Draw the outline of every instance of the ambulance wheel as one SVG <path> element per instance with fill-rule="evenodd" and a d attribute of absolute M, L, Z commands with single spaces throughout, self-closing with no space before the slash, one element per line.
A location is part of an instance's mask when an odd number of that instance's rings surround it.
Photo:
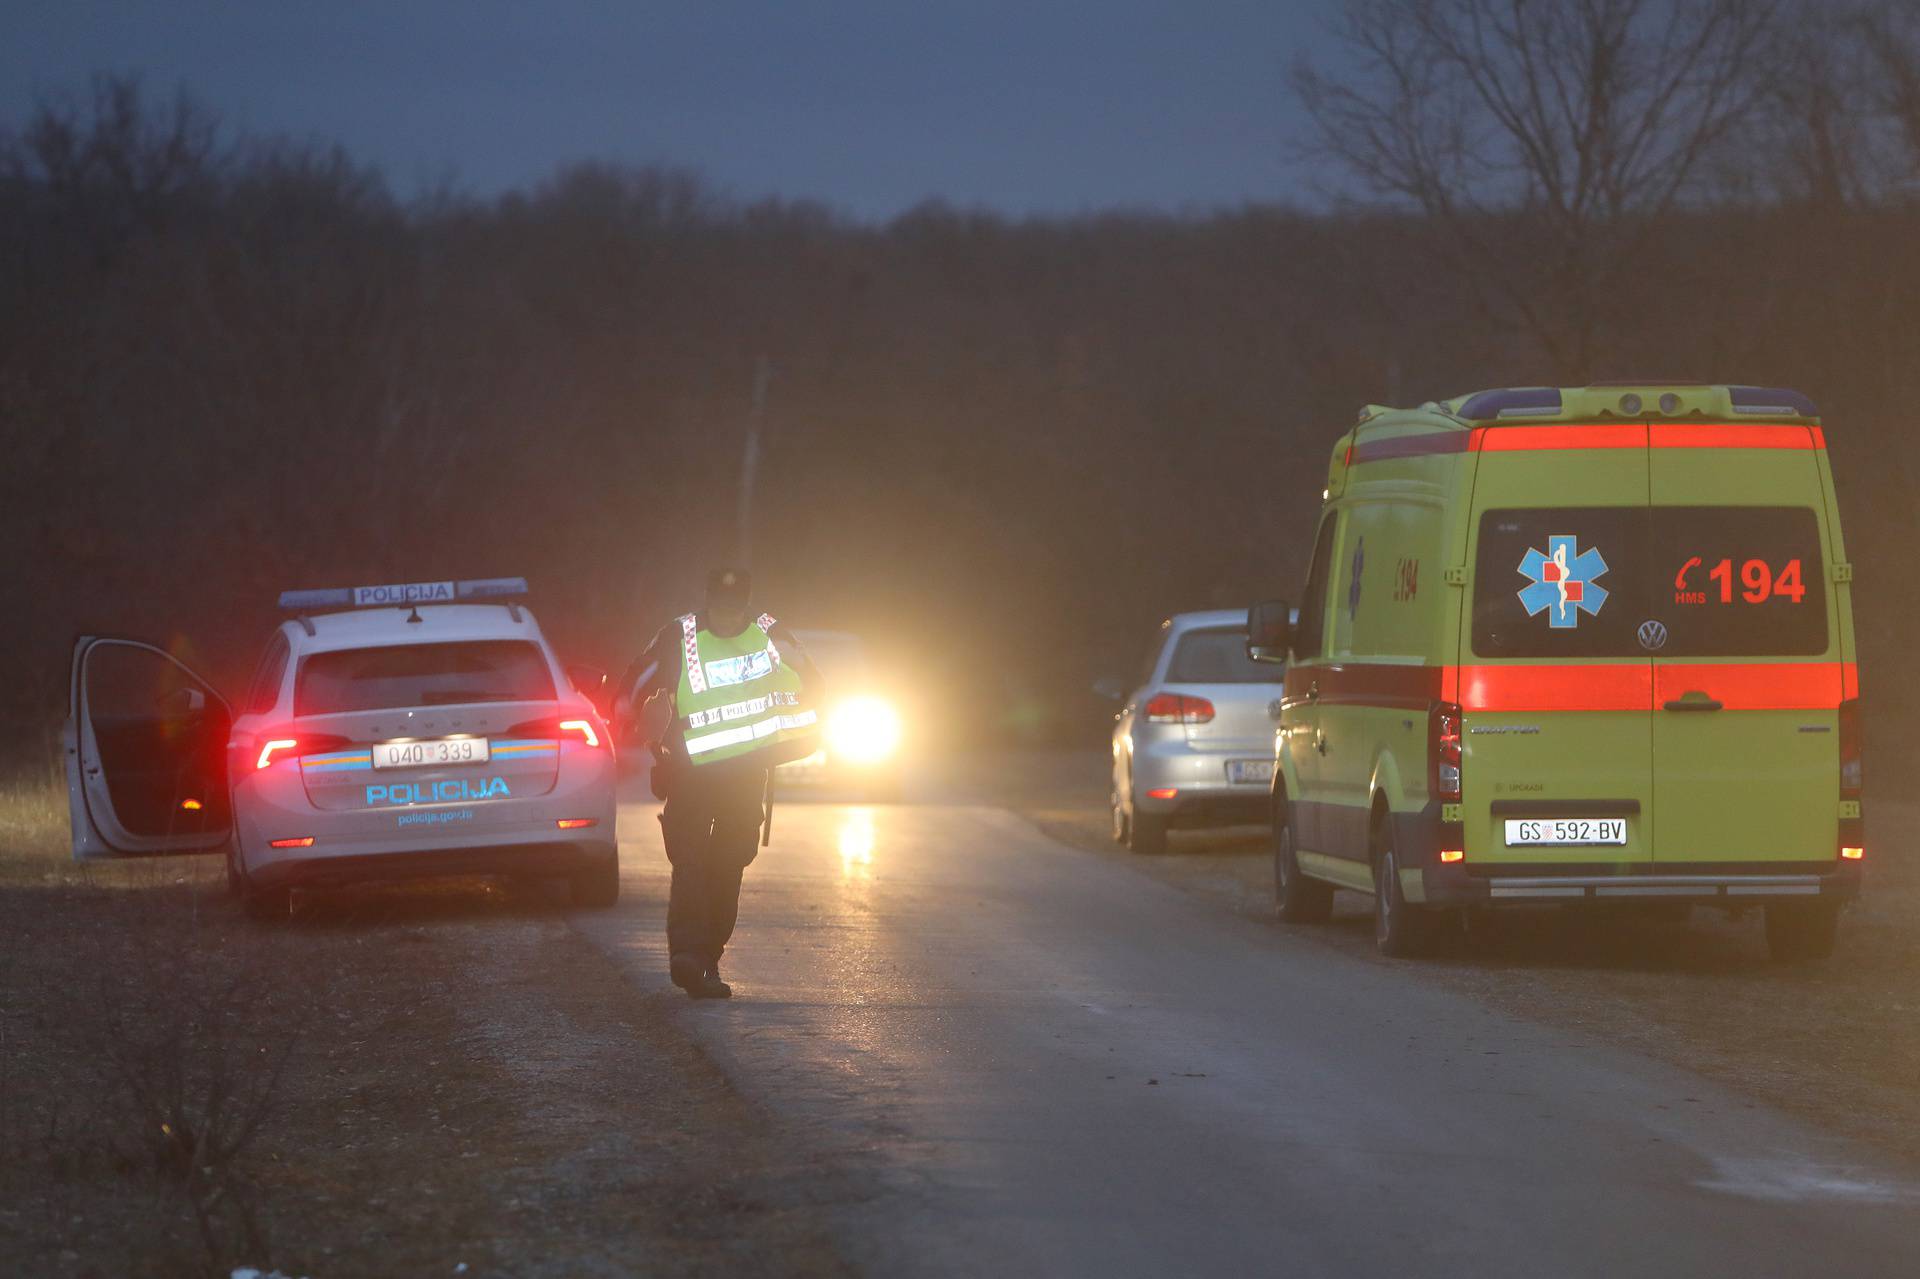
<path fill-rule="evenodd" d="M 1830 903 L 1804 904 L 1768 904 L 1765 911 L 1765 932 L 1771 960 L 1782 964 L 1825 960 L 1833 954 L 1837 933 L 1838 907 Z"/>
<path fill-rule="evenodd" d="M 1375 925 L 1376 946 L 1383 955 L 1398 958 L 1414 957 L 1425 952 L 1431 944 L 1435 921 L 1431 913 L 1405 900 L 1399 876 L 1401 868 L 1394 842 L 1391 820 L 1382 820 L 1376 824 L 1374 833 Z"/>
<path fill-rule="evenodd" d="M 618 861 L 616 856 L 574 873 L 570 879 L 572 903 L 577 907 L 598 908 L 610 907 L 618 901 L 620 886 Z"/>
<path fill-rule="evenodd" d="M 1136 854 L 1159 855 L 1166 853 L 1168 821 L 1164 815 L 1141 812 L 1136 804 L 1130 816 L 1126 842 L 1129 849 Z"/>
<path fill-rule="evenodd" d="M 1273 829 L 1276 910 L 1279 918 L 1287 923 L 1323 923 L 1330 917 L 1333 903 L 1333 890 L 1329 885 L 1306 878 L 1298 863 L 1291 820 L 1283 819 L 1276 822 Z"/>

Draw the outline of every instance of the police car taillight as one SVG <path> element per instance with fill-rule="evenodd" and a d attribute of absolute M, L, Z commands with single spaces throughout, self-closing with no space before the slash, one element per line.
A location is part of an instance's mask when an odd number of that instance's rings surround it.
<path fill-rule="evenodd" d="M 1208 699 L 1164 692 L 1149 699 L 1144 709 L 1147 721 L 1154 723 L 1172 723 L 1203 724 L 1213 721 L 1216 709 Z"/>
<path fill-rule="evenodd" d="M 264 770 L 270 766 L 276 754 L 293 752 L 298 749 L 299 743 L 295 738 L 274 738 L 263 742 L 256 761 L 256 770 Z"/>
<path fill-rule="evenodd" d="M 1462 710 L 1456 703 L 1436 703 L 1430 712 L 1430 753 L 1433 763 L 1432 785 L 1435 797 L 1442 801 L 1458 801 L 1461 795 L 1462 749 Z"/>
<path fill-rule="evenodd" d="M 343 749 L 353 744 L 349 738 L 334 734 L 301 733 L 297 737 L 289 727 L 282 727 L 251 736 L 241 734 L 230 740 L 229 747 L 237 756 L 252 758 L 256 771 L 266 769 L 273 763 L 293 755 L 303 755 Z"/>
<path fill-rule="evenodd" d="M 591 722 L 583 719 L 562 720 L 558 725 L 558 730 L 563 737 L 570 733 L 577 734 L 587 747 L 596 747 L 600 746 L 600 738 Z"/>

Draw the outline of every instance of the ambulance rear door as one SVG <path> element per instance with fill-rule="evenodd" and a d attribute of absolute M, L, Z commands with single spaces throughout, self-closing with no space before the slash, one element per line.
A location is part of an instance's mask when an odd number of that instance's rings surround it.
<path fill-rule="evenodd" d="M 1651 455 L 1654 595 L 1644 625 L 1654 646 L 1654 850 L 1663 871 L 1693 863 L 1832 863 L 1837 855 L 1842 652 L 1824 525 L 1825 508 L 1814 429 L 1803 425 L 1655 426 Z"/>

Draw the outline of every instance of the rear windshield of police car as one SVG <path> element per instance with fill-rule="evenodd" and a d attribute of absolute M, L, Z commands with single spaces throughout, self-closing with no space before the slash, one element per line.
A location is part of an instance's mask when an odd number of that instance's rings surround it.
<path fill-rule="evenodd" d="M 302 660 L 295 686 L 295 715 L 308 715 L 476 703 L 554 700 L 556 693 L 545 657 L 538 645 L 518 640 L 483 640 L 391 646 L 315 653 Z"/>
<path fill-rule="evenodd" d="M 1818 518 L 1809 507 L 1659 507 L 1491 509 L 1481 517 L 1474 583 L 1472 650 L 1480 658 L 1613 657 L 1804 656 L 1824 654 L 1829 649 L 1825 575 Z"/>
<path fill-rule="evenodd" d="M 1246 631 L 1238 629 L 1191 630 L 1178 638 L 1165 679 L 1170 683 L 1217 684 L 1236 683 L 1278 683 L 1284 680 L 1284 672 L 1277 666 L 1253 662 L 1245 653 Z"/>

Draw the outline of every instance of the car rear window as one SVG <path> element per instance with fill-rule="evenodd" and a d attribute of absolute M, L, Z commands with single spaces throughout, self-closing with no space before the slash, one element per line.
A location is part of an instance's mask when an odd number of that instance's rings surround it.
<path fill-rule="evenodd" d="M 1166 679 L 1169 683 L 1221 684 L 1234 683 L 1278 683 L 1284 680 L 1284 671 L 1278 666 L 1253 662 L 1245 653 L 1246 633 L 1243 629 L 1212 629 L 1186 632 L 1178 639 L 1168 667 Z"/>
<path fill-rule="evenodd" d="M 486 640 L 391 646 L 317 653 L 302 659 L 295 687 L 295 714 L 306 715 L 472 703 L 555 700 L 555 689 L 545 656 L 536 644 L 518 640 Z"/>
<path fill-rule="evenodd" d="M 1818 655 L 1829 647 L 1819 520 L 1811 509 L 1786 507 L 1557 508 L 1488 510 L 1480 522 L 1471 635 L 1474 654 L 1491 658 Z"/>

